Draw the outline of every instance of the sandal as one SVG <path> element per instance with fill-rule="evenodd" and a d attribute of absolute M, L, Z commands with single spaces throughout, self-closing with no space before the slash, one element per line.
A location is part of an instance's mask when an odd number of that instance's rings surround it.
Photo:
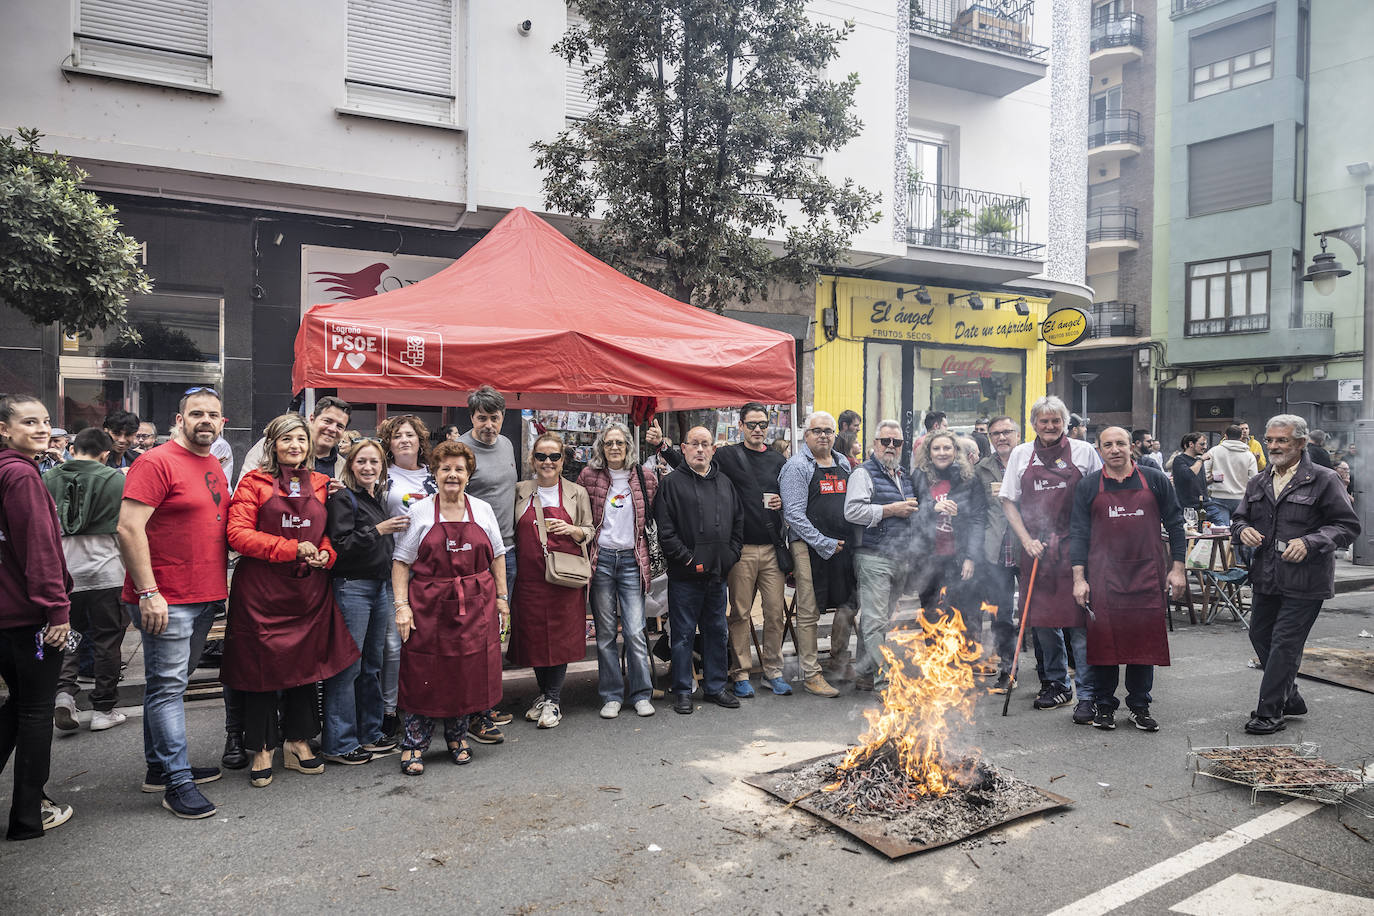
<path fill-rule="evenodd" d="M 422 751 L 415 749 L 408 749 L 403 752 L 401 760 L 401 771 L 404 775 L 411 776 L 418 776 L 423 774 L 424 770 L 424 764 L 422 758 Z M 408 759 L 405 754 L 412 754 Z"/>
<path fill-rule="evenodd" d="M 472 755 L 470 747 L 465 739 L 458 747 L 450 746 L 448 749 L 453 761 L 457 765 L 468 765 L 472 760 Z"/>

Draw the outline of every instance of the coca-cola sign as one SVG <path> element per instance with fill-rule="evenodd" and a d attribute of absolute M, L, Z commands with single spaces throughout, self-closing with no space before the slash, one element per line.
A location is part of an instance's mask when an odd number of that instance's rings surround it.
<path fill-rule="evenodd" d="M 983 379 L 991 377 L 993 364 L 993 360 L 988 357 L 973 357 L 962 360 L 951 354 L 944 359 L 940 366 L 940 371 L 946 375 L 962 376 L 970 379 L 975 378 Z"/>

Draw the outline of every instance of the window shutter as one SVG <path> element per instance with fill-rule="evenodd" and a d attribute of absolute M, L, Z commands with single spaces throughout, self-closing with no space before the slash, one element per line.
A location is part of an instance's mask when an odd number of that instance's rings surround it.
<path fill-rule="evenodd" d="M 1190 41 L 1191 66 L 1194 68 L 1229 59 L 1241 54 L 1273 46 L 1274 16 L 1272 12 L 1267 13 L 1225 26 L 1194 34 Z"/>
<path fill-rule="evenodd" d="M 592 46 L 589 61 L 585 66 L 578 61 L 568 63 L 565 78 L 565 117 L 571 119 L 580 119 L 588 117 L 595 107 L 595 103 L 589 96 L 586 84 L 587 71 L 604 61 L 605 53 L 603 49 Z M 585 27 L 586 21 L 584 17 L 570 8 L 567 15 L 568 27 L 581 26 Z"/>
<path fill-rule="evenodd" d="M 1195 216 L 1269 203 L 1272 199 L 1273 175 L 1273 126 L 1190 145 L 1188 150 L 1189 217 Z"/>
<path fill-rule="evenodd" d="M 455 93 L 453 84 L 455 31 L 453 0 L 349 0 L 346 86 L 349 106 L 404 118 L 452 123 Z"/>
<path fill-rule="evenodd" d="M 110 75 L 204 87 L 210 87 L 209 0 L 78 0 L 77 28 L 74 41 L 73 66 L 77 69 Z"/>

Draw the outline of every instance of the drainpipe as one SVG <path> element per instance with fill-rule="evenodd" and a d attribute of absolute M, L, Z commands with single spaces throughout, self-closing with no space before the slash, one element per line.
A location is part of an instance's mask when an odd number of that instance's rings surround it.
<path fill-rule="evenodd" d="M 1280 412 L 1287 413 L 1289 408 L 1288 391 L 1291 380 L 1302 369 L 1302 365 L 1300 364 L 1294 366 L 1281 377 L 1282 396 Z"/>

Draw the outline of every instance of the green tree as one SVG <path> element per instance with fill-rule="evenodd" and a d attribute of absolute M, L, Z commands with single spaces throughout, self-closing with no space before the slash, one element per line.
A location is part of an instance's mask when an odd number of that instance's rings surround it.
<path fill-rule="evenodd" d="M 823 76 L 849 30 L 810 23 L 803 0 L 577 0 L 587 27 L 571 27 L 553 49 L 566 60 L 588 66 L 586 84 L 593 110 L 547 142 L 534 143 L 547 207 L 579 218 L 575 237 L 586 249 L 622 271 L 680 300 L 719 311 L 727 303 L 763 295 L 774 280 L 805 284 L 841 256 L 856 231 L 878 220 L 877 197 L 847 178 L 838 184 L 818 173 L 816 158 L 857 136 L 863 126 L 851 112 L 858 74 L 832 81 Z M 761 237 L 781 240 L 780 254 Z M 592 48 L 605 53 L 593 63 Z"/>
<path fill-rule="evenodd" d="M 125 332 L 128 293 L 149 291 L 151 283 L 138 264 L 139 243 L 122 233 L 113 207 L 100 202 L 96 195 L 79 187 L 88 176 L 59 155 L 44 153 L 37 147 L 42 134 L 31 128 L 18 128 L 17 135 L 0 138 L 0 298 L 40 325 L 58 321 L 67 332 L 84 332 L 113 325 Z"/>

